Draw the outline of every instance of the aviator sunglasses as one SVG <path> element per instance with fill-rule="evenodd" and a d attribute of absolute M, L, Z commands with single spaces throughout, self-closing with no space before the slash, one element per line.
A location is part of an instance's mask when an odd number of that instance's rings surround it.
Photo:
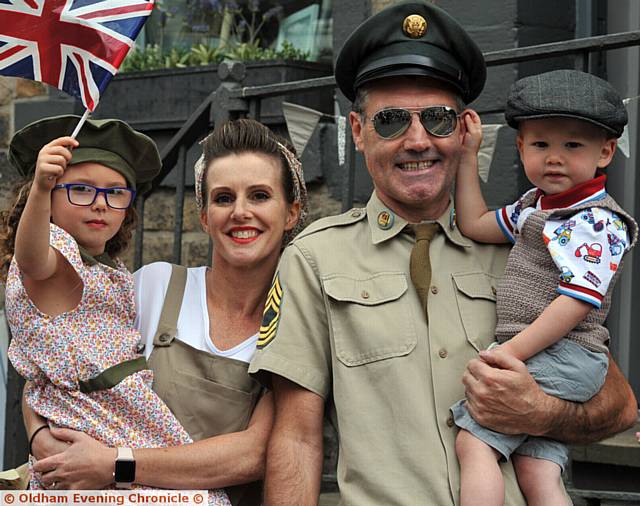
<path fill-rule="evenodd" d="M 385 139 L 393 139 L 401 135 L 408 129 L 411 124 L 413 114 L 418 114 L 420 121 L 422 125 L 428 133 L 436 137 L 448 137 L 453 133 L 457 125 L 457 120 L 459 115 L 453 108 L 446 106 L 429 106 L 424 108 L 386 108 L 379 111 L 374 114 L 371 119 L 375 130 L 379 136 Z"/>

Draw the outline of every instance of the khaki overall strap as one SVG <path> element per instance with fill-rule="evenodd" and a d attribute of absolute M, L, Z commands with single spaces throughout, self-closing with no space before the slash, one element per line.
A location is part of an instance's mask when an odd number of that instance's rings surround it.
<path fill-rule="evenodd" d="M 177 325 L 187 279 L 187 268 L 183 266 L 172 264 L 172 272 L 162 308 L 157 330 L 154 336 L 153 345 L 163 347 L 170 346 L 177 334 Z"/>
<path fill-rule="evenodd" d="M 134 359 L 125 361 L 110 367 L 103 371 L 96 377 L 86 380 L 79 380 L 79 390 L 83 393 L 90 393 L 96 391 L 109 389 L 115 386 L 128 376 L 132 374 L 149 368 L 145 357 L 141 356 Z"/>

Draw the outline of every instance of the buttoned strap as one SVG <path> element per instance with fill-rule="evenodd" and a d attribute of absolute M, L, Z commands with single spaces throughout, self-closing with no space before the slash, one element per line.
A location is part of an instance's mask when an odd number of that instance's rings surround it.
<path fill-rule="evenodd" d="M 410 226 L 415 236 L 416 241 L 410 256 L 410 276 L 422 304 L 425 316 L 427 319 L 427 301 L 431 278 L 431 270 L 429 254 L 429 249 L 430 243 L 436 232 L 439 226 L 437 223 L 424 223 Z"/>
<path fill-rule="evenodd" d="M 157 330 L 154 336 L 153 342 L 154 346 L 166 347 L 171 345 L 177 334 L 177 324 L 187 279 L 187 268 L 183 266 L 172 264 L 172 272 L 162 308 Z"/>
<path fill-rule="evenodd" d="M 79 381 L 79 388 L 82 393 L 89 393 L 101 390 L 109 389 L 115 386 L 128 376 L 136 372 L 148 369 L 147 363 L 145 357 L 141 356 L 136 358 L 117 364 L 103 371 L 97 376 L 85 381 Z"/>

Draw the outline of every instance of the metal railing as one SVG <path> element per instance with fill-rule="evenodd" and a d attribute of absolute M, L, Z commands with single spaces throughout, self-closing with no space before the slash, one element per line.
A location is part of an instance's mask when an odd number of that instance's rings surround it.
<path fill-rule="evenodd" d="M 335 80 L 333 76 L 259 86 L 242 87 L 247 70 L 241 62 L 223 62 L 218 69 L 221 85 L 208 96 L 192 114 L 161 152 L 164 167 L 154 181 L 151 192 L 138 201 L 140 220 L 136 234 L 135 267 L 141 267 L 143 255 L 144 202 L 172 170 L 176 170 L 176 187 L 173 262 L 181 264 L 182 222 L 185 195 L 184 186 L 188 150 L 215 125 L 226 120 L 241 117 L 250 117 L 259 121 L 261 117 L 262 100 L 269 98 L 335 88 Z M 487 66 L 491 67 L 570 55 L 574 57 L 574 68 L 589 71 L 591 54 L 610 50 L 640 45 L 640 31 L 613 34 L 490 52 L 484 54 Z M 347 146 L 350 146 L 341 205 L 345 210 L 351 207 L 353 201 L 355 177 L 355 150 L 350 138 L 350 129 L 346 128 Z"/>

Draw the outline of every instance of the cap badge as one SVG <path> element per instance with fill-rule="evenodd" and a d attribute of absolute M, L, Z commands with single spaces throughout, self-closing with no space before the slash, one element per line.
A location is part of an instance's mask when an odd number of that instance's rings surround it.
<path fill-rule="evenodd" d="M 406 35 L 411 38 L 415 39 L 420 38 L 424 36 L 427 30 L 427 22 L 425 18 L 417 14 L 413 14 L 406 17 L 403 22 L 403 30 Z"/>
<path fill-rule="evenodd" d="M 384 230 L 388 230 L 392 227 L 394 222 L 394 218 L 393 214 L 392 214 L 387 211 L 382 211 L 378 214 L 377 221 L 378 225 L 380 229 Z"/>

